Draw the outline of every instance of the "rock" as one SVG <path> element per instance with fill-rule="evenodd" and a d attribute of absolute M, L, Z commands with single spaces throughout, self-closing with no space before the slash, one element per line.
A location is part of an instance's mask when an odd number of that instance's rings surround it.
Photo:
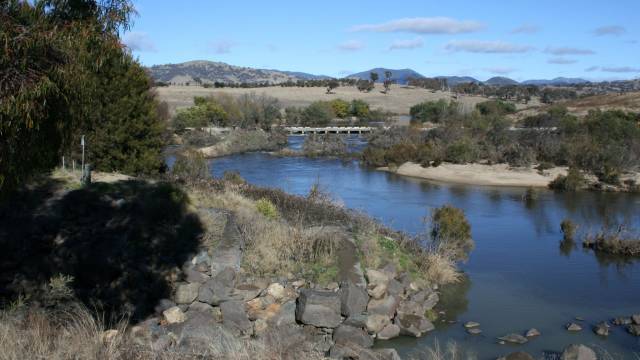
<path fill-rule="evenodd" d="M 525 336 L 528 338 L 540 336 L 542 334 L 535 328 L 531 328 L 526 332 Z"/>
<path fill-rule="evenodd" d="M 401 360 L 400 356 L 399 355 L 395 349 L 391 348 L 381 348 L 379 349 L 375 349 L 374 351 L 379 355 L 379 359 L 382 360 Z"/>
<path fill-rule="evenodd" d="M 584 345 L 578 344 L 572 344 L 563 350 L 561 357 L 561 360 L 597 360 L 596 353 L 590 348 Z"/>
<path fill-rule="evenodd" d="M 356 285 L 351 282 L 343 282 L 340 288 L 341 310 L 341 314 L 348 317 L 352 315 L 359 314 L 365 311 L 369 300 L 369 297 L 365 289 Z"/>
<path fill-rule="evenodd" d="M 336 282 L 330 282 L 330 283 L 326 285 L 326 289 L 332 291 L 334 291 L 338 289 L 339 288 L 339 284 Z"/>
<path fill-rule="evenodd" d="M 368 282 L 370 286 L 374 287 L 379 285 L 383 285 L 386 287 L 388 284 L 390 279 L 389 278 L 386 274 L 380 271 L 372 269 L 367 269 L 366 273 Z"/>
<path fill-rule="evenodd" d="M 300 293 L 296 310 L 296 319 L 304 324 L 313 325 L 317 327 L 335 328 L 341 323 L 341 301 L 338 293 L 322 291 L 303 289 Z"/>
<path fill-rule="evenodd" d="M 190 353 L 209 352 L 212 344 L 220 344 L 225 340 L 225 336 L 229 336 L 227 331 L 222 329 L 221 325 L 217 323 L 213 315 L 206 312 L 194 312 L 192 317 L 188 318 L 182 325 L 182 329 L 177 337 L 176 342 L 181 350 Z"/>
<path fill-rule="evenodd" d="M 262 291 L 261 287 L 251 284 L 238 284 L 234 289 L 232 293 L 234 295 L 231 297 L 236 297 L 241 300 L 245 302 L 255 299 Z"/>
<path fill-rule="evenodd" d="M 371 299 L 367 306 L 367 312 L 370 314 L 375 314 L 386 315 L 389 319 L 393 318 L 396 312 L 399 302 L 399 301 L 396 297 L 389 295 L 381 299 Z"/>
<path fill-rule="evenodd" d="M 576 316 L 575 319 L 577 321 L 584 321 L 584 318 L 579 316 Z"/>
<path fill-rule="evenodd" d="M 476 327 L 472 328 L 470 328 L 466 329 L 466 332 L 471 335 L 478 335 L 482 333 L 482 330 L 480 328 Z"/>
<path fill-rule="evenodd" d="M 165 319 L 168 324 L 180 323 L 185 321 L 185 315 L 179 307 L 175 306 L 163 311 L 163 315 Z"/>
<path fill-rule="evenodd" d="M 296 304 L 294 299 L 280 305 L 279 311 L 267 320 L 269 324 L 278 327 L 286 325 L 292 325 L 296 324 L 295 314 L 296 308 Z"/>
<path fill-rule="evenodd" d="M 211 262 L 211 258 L 206 250 L 204 250 L 200 252 L 190 261 L 194 265 L 204 264 L 208 266 Z"/>
<path fill-rule="evenodd" d="M 635 324 L 631 325 L 628 325 L 627 330 L 629 333 L 635 336 L 640 336 L 640 325 L 636 325 Z"/>
<path fill-rule="evenodd" d="M 304 281 L 306 280 L 296 280 L 298 281 L 293 281 L 291 284 L 293 287 L 297 289 L 304 286 L 306 282 Z"/>
<path fill-rule="evenodd" d="M 620 317 L 613 319 L 612 322 L 615 325 L 628 325 L 632 324 L 632 319 L 627 317 Z"/>
<path fill-rule="evenodd" d="M 435 329 L 434 325 L 429 321 L 425 318 L 420 316 L 407 314 L 399 314 L 395 319 L 395 324 L 399 326 L 401 334 L 410 336 L 419 337 L 426 333 Z"/>
<path fill-rule="evenodd" d="M 503 357 L 498 358 L 498 360 L 534 360 L 534 358 L 529 354 L 525 352 L 520 351 L 518 352 L 514 352 L 507 355 Z"/>
<path fill-rule="evenodd" d="M 354 343 L 360 346 L 365 348 L 369 348 L 373 346 L 373 340 L 369 334 L 363 330 L 359 328 L 352 327 L 347 325 L 339 325 L 333 333 L 333 341 L 337 344 L 343 344 Z"/>
<path fill-rule="evenodd" d="M 154 309 L 157 314 L 161 314 L 163 311 L 172 307 L 176 306 L 176 303 L 171 300 L 167 299 L 160 299 Z"/>
<path fill-rule="evenodd" d="M 254 327 L 254 334 L 259 335 L 263 333 L 265 333 L 269 326 L 268 325 L 267 321 L 266 321 L 263 319 L 258 319 L 253 323 Z"/>
<path fill-rule="evenodd" d="M 510 343 L 515 344 L 524 344 L 528 342 L 527 338 L 521 335 L 512 333 L 498 338 L 499 340 Z"/>
<path fill-rule="evenodd" d="M 631 316 L 631 318 L 634 324 L 636 325 L 640 325 L 640 314 L 635 314 Z"/>
<path fill-rule="evenodd" d="M 404 286 L 398 281 L 394 279 L 390 279 L 390 280 L 387 286 L 387 292 L 392 295 L 396 296 L 400 296 L 404 294 Z"/>
<path fill-rule="evenodd" d="M 113 329 L 109 329 L 111 330 L 107 330 L 102 333 L 101 338 L 102 342 L 106 343 L 110 343 L 111 342 L 118 336 L 119 332 L 120 331 Z"/>
<path fill-rule="evenodd" d="M 175 294 L 174 299 L 177 304 L 189 304 L 193 302 L 198 296 L 199 289 L 201 285 L 200 283 L 191 283 L 187 284 L 182 284 L 177 286 Z"/>
<path fill-rule="evenodd" d="M 400 334 L 400 327 L 395 324 L 390 324 L 386 326 L 381 330 L 381 331 L 377 333 L 377 338 L 381 340 L 389 340 L 398 337 Z"/>
<path fill-rule="evenodd" d="M 214 308 L 210 305 L 205 303 L 199 302 L 196 301 L 189 305 L 188 310 L 188 312 L 207 312 L 213 314 L 213 310 Z"/>
<path fill-rule="evenodd" d="M 278 283 L 273 283 L 268 286 L 266 290 L 266 294 L 271 295 L 277 302 L 285 297 L 286 297 L 286 293 L 285 288 L 284 286 Z"/>
<path fill-rule="evenodd" d="M 421 303 L 425 310 L 429 310 L 433 308 L 439 301 L 439 297 L 437 293 L 433 291 L 429 290 L 420 290 L 411 296 L 410 299 L 411 300 L 418 303 Z"/>
<path fill-rule="evenodd" d="M 609 334 L 609 326 L 606 322 L 602 322 L 598 324 L 593 328 L 594 333 L 600 336 L 608 336 Z"/>
<path fill-rule="evenodd" d="M 196 266 L 192 266 L 183 270 L 183 272 L 185 276 L 185 280 L 189 283 L 196 283 L 200 284 L 205 282 L 210 279 L 210 278 L 211 277 L 197 270 Z M 206 267 L 203 269 L 207 269 Z"/>
<path fill-rule="evenodd" d="M 231 294 L 232 294 L 235 282 L 235 272 L 230 268 L 226 268 L 209 280 L 200 286 L 198 296 L 198 301 L 207 303 L 213 305 L 220 305 L 221 303 L 232 299 Z"/>
<path fill-rule="evenodd" d="M 356 314 L 348 317 L 343 323 L 346 325 L 354 326 L 355 327 L 364 328 L 366 327 L 366 323 L 369 316 L 368 316 L 364 314 Z"/>
<path fill-rule="evenodd" d="M 569 323 L 565 326 L 568 331 L 572 331 L 575 332 L 583 330 L 581 329 L 583 328 L 579 325 L 575 323 Z"/>
<path fill-rule="evenodd" d="M 384 315 L 376 314 L 372 314 L 367 316 L 365 325 L 368 332 L 375 334 L 383 330 L 386 326 L 390 324 L 391 322 L 388 316 Z"/>
<path fill-rule="evenodd" d="M 397 275 L 397 269 L 395 265 L 391 263 L 387 264 L 381 271 L 383 273 L 391 280 L 391 279 L 395 279 Z"/>
<path fill-rule="evenodd" d="M 409 301 L 400 301 L 400 302 L 397 309 L 397 313 L 400 314 L 400 313 L 405 314 L 420 315 L 420 316 L 424 315 L 426 310 L 425 309 L 422 305 L 422 304 L 412 301 L 408 300 Z"/>
<path fill-rule="evenodd" d="M 250 335 L 253 329 L 253 327 L 246 313 L 242 302 L 233 300 L 224 302 L 220 306 L 222 315 L 223 325 L 227 328 L 243 335 Z"/>
<path fill-rule="evenodd" d="M 348 360 L 380 360 L 380 354 L 375 350 L 370 349 L 362 347 L 357 344 L 351 343 L 337 343 L 330 347 L 329 354 L 329 358 L 333 359 Z"/>
<path fill-rule="evenodd" d="M 463 326 L 468 329 L 471 328 L 479 327 L 480 325 L 480 323 L 472 321 L 467 321 Z"/>
<path fill-rule="evenodd" d="M 387 285 L 383 284 L 379 284 L 377 285 L 369 288 L 367 291 L 370 296 L 375 299 L 381 299 L 387 292 Z"/>

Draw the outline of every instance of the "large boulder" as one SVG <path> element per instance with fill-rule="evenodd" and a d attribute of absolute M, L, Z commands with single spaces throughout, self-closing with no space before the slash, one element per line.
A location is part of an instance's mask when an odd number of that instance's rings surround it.
<path fill-rule="evenodd" d="M 371 299 L 367 306 L 367 312 L 370 314 L 377 314 L 384 315 L 391 319 L 393 318 L 396 312 L 400 300 L 396 296 L 388 295 L 381 299 Z"/>
<path fill-rule="evenodd" d="M 422 336 L 426 333 L 435 329 L 434 325 L 428 320 L 422 316 L 407 314 L 398 314 L 395 319 L 395 323 L 400 329 L 400 334 L 409 336 L 418 337 Z"/>
<path fill-rule="evenodd" d="M 498 338 L 501 342 L 502 341 L 513 344 L 524 344 L 528 342 L 527 338 L 519 334 L 512 333 Z"/>
<path fill-rule="evenodd" d="M 263 289 L 253 284 L 249 284 L 245 283 L 246 284 L 238 284 L 233 290 L 233 296 L 231 297 L 236 297 L 241 300 L 246 302 L 254 299 L 261 293 Z"/>
<path fill-rule="evenodd" d="M 403 314 L 420 315 L 420 316 L 424 315 L 426 310 L 422 305 L 423 304 L 415 302 L 413 301 L 410 300 L 406 301 L 401 301 L 397 309 L 397 313 L 399 314 Z"/>
<path fill-rule="evenodd" d="M 394 324 L 390 324 L 386 326 L 381 330 L 381 331 L 377 333 L 377 338 L 381 340 L 389 340 L 398 337 L 400 334 L 400 329 L 398 325 Z"/>
<path fill-rule="evenodd" d="M 391 322 L 388 316 L 384 315 L 376 314 L 372 314 L 367 316 L 365 325 L 367 330 L 371 333 L 375 334 L 383 330 L 386 326 L 390 324 Z"/>
<path fill-rule="evenodd" d="M 354 343 L 360 346 L 365 348 L 369 348 L 373 346 L 373 340 L 369 334 L 362 329 L 346 325 L 340 325 L 334 330 L 333 335 L 333 341 L 337 344 L 345 344 Z"/>
<path fill-rule="evenodd" d="M 165 320 L 168 324 L 172 324 L 184 322 L 186 318 L 184 313 L 183 312 L 178 306 L 175 306 L 170 308 L 163 311 L 163 315 Z"/>
<path fill-rule="evenodd" d="M 244 304 L 240 301 L 226 301 L 221 304 L 220 308 L 222 315 L 223 325 L 232 331 L 243 335 L 247 335 L 251 334 L 253 327 L 245 311 Z"/>
<path fill-rule="evenodd" d="M 342 315 L 347 317 L 353 315 L 359 314 L 365 311 L 369 300 L 369 297 L 365 289 L 356 285 L 351 282 L 344 282 L 340 285 L 341 311 Z"/>
<path fill-rule="evenodd" d="M 383 285 L 386 287 L 388 284 L 390 279 L 388 275 L 384 272 L 373 269 L 367 269 L 366 274 L 368 280 L 369 286 L 374 287 L 379 285 Z"/>
<path fill-rule="evenodd" d="M 209 280 L 200 286 L 198 296 L 198 301 L 214 305 L 220 305 L 221 303 L 232 299 L 232 294 L 234 290 L 235 278 L 235 272 L 230 268 L 226 268 Z"/>
<path fill-rule="evenodd" d="M 339 294 L 335 292 L 319 291 L 315 290 L 303 289 L 300 293 L 296 310 L 296 318 L 299 322 L 317 327 L 334 328 L 340 324 L 341 320 L 341 302 Z"/>
<path fill-rule="evenodd" d="M 572 344 L 563 350 L 561 357 L 561 360 L 597 360 L 597 356 L 595 352 L 590 348 L 584 345 L 580 344 Z"/>
<path fill-rule="evenodd" d="M 189 283 L 187 284 L 182 284 L 177 286 L 175 294 L 174 299 L 177 304 L 189 304 L 196 300 L 198 296 L 200 285 L 200 283 Z"/>
<path fill-rule="evenodd" d="M 179 333 L 178 342 L 178 346 L 182 351 L 191 353 L 193 352 L 197 353 L 199 352 L 204 353 L 210 351 L 212 345 L 221 344 L 225 340 L 226 332 L 216 320 L 212 314 L 207 312 L 193 312 L 189 310 L 190 316 L 182 325 L 182 329 L 176 333 Z"/>
<path fill-rule="evenodd" d="M 439 297 L 437 293 L 429 289 L 425 290 L 421 290 L 410 296 L 410 300 L 414 302 L 422 304 L 425 310 L 429 310 L 433 308 L 439 301 Z"/>
<path fill-rule="evenodd" d="M 210 276 L 198 270 L 196 266 L 189 266 L 183 270 L 184 275 L 185 279 L 188 283 L 204 283 L 211 278 L 210 277 Z"/>

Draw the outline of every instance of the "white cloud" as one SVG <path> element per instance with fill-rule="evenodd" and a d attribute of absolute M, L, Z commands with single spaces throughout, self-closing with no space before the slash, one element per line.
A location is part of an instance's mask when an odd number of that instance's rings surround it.
<path fill-rule="evenodd" d="M 424 44 L 423 39 L 419 37 L 418 37 L 414 39 L 404 40 L 399 40 L 393 41 L 391 45 L 389 46 L 388 50 L 411 49 L 419 48 L 423 46 Z"/>
<path fill-rule="evenodd" d="M 622 66 L 624 67 L 602 67 L 600 70 L 604 72 L 621 73 L 640 73 L 640 68 L 636 67 Z"/>
<path fill-rule="evenodd" d="M 537 26 L 528 24 L 525 24 L 513 29 L 510 34 L 531 34 L 536 33 L 541 29 Z"/>
<path fill-rule="evenodd" d="M 154 52 L 157 50 L 153 41 L 149 37 L 147 33 L 141 32 L 129 32 L 124 35 L 123 42 L 127 47 L 133 51 L 148 52 Z"/>
<path fill-rule="evenodd" d="M 558 56 L 569 55 L 592 55 L 596 53 L 593 50 L 580 48 L 566 47 L 547 47 L 545 51 L 546 53 Z"/>
<path fill-rule="evenodd" d="M 351 31 L 397 32 L 406 32 L 422 34 L 456 34 L 476 32 L 485 28 L 484 24 L 474 21 L 462 21 L 446 17 L 433 17 L 429 18 L 423 17 L 417 18 L 402 18 L 379 24 L 370 24 L 358 25 L 351 28 Z"/>
<path fill-rule="evenodd" d="M 623 34 L 626 33 L 626 29 L 624 27 L 615 25 L 611 25 L 609 26 L 605 26 L 597 28 L 593 31 L 596 36 L 618 36 Z"/>
<path fill-rule="evenodd" d="M 499 41 L 462 40 L 455 40 L 449 42 L 445 47 L 445 49 L 451 52 L 462 52 L 460 51 L 475 53 L 524 53 L 533 50 L 533 47 L 525 45 L 520 45 Z"/>
<path fill-rule="evenodd" d="M 492 67 L 488 68 L 483 68 L 482 70 L 495 74 L 500 75 L 506 75 L 514 72 L 518 69 L 516 69 L 509 67 Z"/>
<path fill-rule="evenodd" d="M 600 67 L 598 66 L 592 66 L 584 70 L 587 72 L 592 72 L 600 70 Z"/>
<path fill-rule="evenodd" d="M 232 48 L 236 46 L 236 43 L 226 40 L 219 40 L 217 41 L 211 42 L 209 45 L 210 49 L 216 54 L 226 54 L 231 52 Z"/>
<path fill-rule="evenodd" d="M 353 40 L 349 40 L 338 45 L 338 49 L 342 51 L 347 51 L 349 52 L 354 51 L 358 51 L 364 49 L 365 45 L 361 41 Z"/>
<path fill-rule="evenodd" d="M 577 63 L 577 60 L 564 58 L 562 57 L 555 57 L 547 60 L 547 63 L 552 64 L 566 65 L 571 64 Z"/>

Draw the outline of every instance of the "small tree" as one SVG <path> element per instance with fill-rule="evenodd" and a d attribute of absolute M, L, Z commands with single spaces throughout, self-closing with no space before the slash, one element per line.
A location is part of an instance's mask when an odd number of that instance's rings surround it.
<path fill-rule="evenodd" d="M 392 82 L 393 84 L 392 76 L 392 72 L 390 71 L 385 71 L 384 76 L 385 74 L 385 79 L 383 83 L 384 89 L 384 93 L 387 94 L 390 90 Z"/>
<path fill-rule="evenodd" d="M 371 72 L 370 75 L 370 79 L 372 83 L 375 83 L 379 78 L 379 76 L 377 72 Z"/>
<path fill-rule="evenodd" d="M 333 90 L 339 87 L 340 83 L 336 79 L 332 79 L 328 81 L 327 85 L 327 89 L 326 93 L 329 94 L 331 94 Z"/>
<path fill-rule="evenodd" d="M 431 218 L 431 234 L 432 242 L 437 246 L 453 255 L 454 259 L 459 260 L 467 260 L 470 252 L 474 247 L 474 243 L 471 236 L 471 227 L 463 211 L 450 205 L 444 205 L 433 212 Z"/>

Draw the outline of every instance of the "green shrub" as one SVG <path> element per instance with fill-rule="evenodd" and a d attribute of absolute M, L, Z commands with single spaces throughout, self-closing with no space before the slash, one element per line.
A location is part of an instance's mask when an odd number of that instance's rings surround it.
<path fill-rule="evenodd" d="M 368 118 L 370 113 L 370 108 L 369 104 L 362 100 L 352 100 L 352 101 L 350 105 L 350 109 L 349 109 L 352 116 L 355 116 L 359 118 Z"/>
<path fill-rule="evenodd" d="M 385 153 L 386 153 L 385 149 L 371 147 L 367 147 L 362 154 L 362 160 L 366 165 L 371 166 L 379 167 L 386 166 Z"/>
<path fill-rule="evenodd" d="M 266 198 L 262 198 L 256 201 L 256 207 L 257 211 L 266 217 L 270 219 L 276 219 L 278 216 L 278 212 L 276 207 L 271 201 Z"/>
<path fill-rule="evenodd" d="M 333 111 L 336 117 L 343 119 L 350 115 L 350 105 L 348 102 L 341 99 L 336 99 L 329 102 Z"/>
<path fill-rule="evenodd" d="M 464 260 L 468 259 L 469 254 L 474 247 L 474 243 L 471 234 L 471 227 L 463 211 L 450 205 L 445 205 L 434 210 L 431 217 L 431 237 L 434 244 L 444 249 L 449 253 L 457 260 Z"/>
<path fill-rule="evenodd" d="M 563 234 L 564 240 L 571 241 L 573 241 L 575 235 L 578 227 L 578 225 L 573 222 L 569 219 L 565 219 L 561 222 L 560 227 Z"/>
<path fill-rule="evenodd" d="M 410 113 L 412 122 L 421 123 L 427 122 L 440 123 L 458 114 L 458 103 L 453 101 L 449 102 L 443 99 L 436 101 L 429 101 L 420 103 L 415 105 L 410 108 Z"/>
<path fill-rule="evenodd" d="M 466 140 L 458 140 L 446 147 L 445 154 L 445 159 L 446 161 L 458 164 L 463 164 L 472 162 L 476 159 L 475 150 L 470 142 Z"/>
<path fill-rule="evenodd" d="M 476 104 L 476 108 L 482 116 L 495 115 L 501 115 L 510 114 L 516 112 L 516 108 L 515 104 L 509 102 L 505 102 L 500 100 L 490 100 L 492 101 L 487 101 Z"/>
<path fill-rule="evenodd" d="M 235 184 L 245 184 L 246 180 L 242 177 L 238 171 L 232 170 L 226 170 L 228 171 L 224 171 L 222 178 L 226 181 Z"/>
<path fill-rule="evenodd" d="M 301 119 L 304 126 L 327 126 L 333 119 L 335 115 L 333 108 L 329 102 L 323 101 L 316 101 L 311 104 L 303 110 Z"/>
<path fill-rule="evenodd" d="M 574 167 L 571 167 L 569 170 L 567 175 L 558 175 L 554 180 L 549 183 L 549 188 L 556 190 L 565 191 L 576 191 L 582 189 L 586 185 L 586 181 L 581 171 Z"/>
<path fill-rule="evenodd" d="M 409 161 L 414 161 L 417 156 L 417 150 L 414 144 L 404 142 L 392 146 L 392 147 L 386 150 L 385 155 L 385 162 L 388 164 L 395 164 L 399 166 Z"/>
<path fill-rule="evenodd" d="M 176 156 L 176 160 L 173 165 L 172 171 L 171 171 L 174 177 L 180 180 L 191 183 L 208 179 L 210 176 L 209 168 L 207 160 L 201 152 L 193 149 L 187 149 Z"/>

